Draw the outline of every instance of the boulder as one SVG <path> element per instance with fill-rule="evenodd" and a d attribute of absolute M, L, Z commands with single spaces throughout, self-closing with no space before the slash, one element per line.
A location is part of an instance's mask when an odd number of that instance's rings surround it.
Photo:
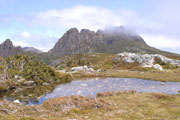
<path fill-rule="evenodd" d="M 20 104 L 20 101 L 19 100 L 15 100 L 14 103 L 16 103 Z"/>
<path fill-rule="evenodd" d="M 36 83 L 33 81 L 26 81 L 22 84 L 25 86 L 32 86 Z"/>
<path fill-rule="evenodd" d="M 84 66 L 75 67 L 71 68 L 71 71 L 75 72 L 84 71 L 89 72 L 93 72 L 95 70 L 92 68 L 88 68 L 86 65 Z"/>
<path fill-rule="evenodd" d="M 155 60 L 155 59 L 159 58 L 158 59 L 162 62 L 166 64 L 170 64 L 178 66 L 180 66 L 180 60 L 171 59 L 166 57 L 162 55 L 156 54 L 145 54 L 133 53 L 123 52 L 125 53 L 121 53 L 117 54 L 117 56 L 114 60 L 114 62 L 119 63 L 117 62 L 122 61 L 128 63 L 133 63 L 137 62 L 143 67 L 152 67 L 159 70 L 162 70 L 162 68 L 159 64 L 155 65 L 154 66 Z"/>
<path fill-rule="evenodd" d="M 159 64 L 155 64 L 154 66 L 153 64 L 153 68 L 157 69 L 158 70 L 162 71 L 163 69 Z"/>
<path fill-rule="evenodd" d="M 48 83 L 44 83 L 41 85 L 47 86 L 50 84 Z"/>

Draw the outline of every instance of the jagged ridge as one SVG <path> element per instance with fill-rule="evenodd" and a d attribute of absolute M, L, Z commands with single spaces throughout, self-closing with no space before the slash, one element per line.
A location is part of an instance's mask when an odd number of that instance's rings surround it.
<path fill-rule="evenodd" d="M 24 53 L 22 48 L 20 46 L 16 47 L 15 47 L 10 39 L 8 39 L 1 44 L 0 45 L 0 56 L 6 57 L 15 55 L 16 54 L 23 54 Z"/>
<path fill-rule="evenodd" d="M 147 45 L 143 39 L 139 35 L 134 32 L 127 29 L 121 26 L 122 27 L 118 27 L 102 30 L 98 30 L 97 32 L 91 31 L 87 29 L 83 29 L 79 32 L 76 28 L 73 28 L 67 31 L 59 41 L 55 44 L 54 48 L 49 51 L 50 54 L 58 57 L 66 55 L 78 54 L 82 54 L 90 52 L 99 53 L 115 53 L 125 52 L 146 53 L 154 53 L 166 55 L 170 53 L 159 50 L 154 48 Z"/>

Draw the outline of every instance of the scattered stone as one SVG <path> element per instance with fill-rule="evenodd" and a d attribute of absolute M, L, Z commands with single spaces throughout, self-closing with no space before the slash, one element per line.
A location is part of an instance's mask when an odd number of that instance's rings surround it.
<path fill-rule="evenodd" d="M 21 91 L 23 91 L 23 89 L 22 88 L 18 88 L 14 91 L 17 93 Z"/>
<path fill-rule="evenodd" d="M 158 70 L 162 71 L 163 69 L 159 64 L 155 64 L 154 66 L 153 64 L 153 68 L 157 69 Z"/>
<path fill-rule="evenodd" d="M 75 72 L 84 71 L 89 72 L 93 72 L 95 70 L 92 68 L 88 68 L 86 65 L 84 66 L 75 67 L 71 68 L 71 71 Z"/>
<path fill-rule="evenodd" d="M 48 83 L 44 83 L 41 85 L 47 86 L 50 84 Z"/>
<path fill-rule="evenodd" d="M 99 69 L 95 72 L 102 72 L 102 69 Z"/>
<path fill-rule="evenodd" d="M 14 78 L 17 79 L 21 79 L 22 77 L 18 75 L 15 75 Z"/>
<path fill-rule="evenodd" d="M 20 104 L 20 101 L 19 100 L 15 100 L 14 103 L 16 103 Z"/>
<path fill-rule="evenodd" d="M 144 75 L 144 72 L 140 72 L 142 73 L 138 73 L 142 75 L 143 73 Z"/>
<path fill-rule="evenodd" d="M 1 81 L 6 81 L 6 76 L 2 76 L 1 79 Z"/>
<path fill-rule="evenodd" d="M 165 83 L 163 82 L 159 85 L 165 85 Z"/>
<path fill-rule="evenodd" d="M 26 81 L 22 84 L 25 86 L 32 86 L 36 83 L 33 81 Z"/>

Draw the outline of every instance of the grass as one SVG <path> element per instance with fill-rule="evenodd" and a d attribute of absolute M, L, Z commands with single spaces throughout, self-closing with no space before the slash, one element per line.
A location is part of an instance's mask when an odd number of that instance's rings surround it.
<path fill-rule="evenodd" d="M 75 97 L 70 97 L 58 98 L 49 100 L 42 105 L 32 106 L 25 106 L 5 101 L 0 101 L 0 120 L 18 120 L 16 119 L 25 120 L 63 120 L 72 119 L 83 120 L 87 119 L 96 120 L 143 120 L 152 119 L 157 120 L 161 119 L 172 120 L 180 119 L 180 106 L 179 108 L 180 96 L 178 95 L 169 95 L 157 93 L 147 93 L 125 92 L 119 92 L 115 93 L 113 92 L 111 93 L 106 93 L 98 94 L 97 99 L 91 99 Z M 131 64 L 127 64 L 121 63 L 117 64 L 113 62 L 115 55 L 111 54 L 94 54 L 90 53 L 83 55 L 75 55 L 61 58 L 63 61 L 68 63 L 69 68 L 75 66 L 85 65 L 92 66 L 95 70 L 102 69 L 102 72 L 94 72 L 90 73 L 84 72 L 73 73 L 72 75 L 75 79 L 79 78 L 104 77 L 111 77 L 132 78 L 136 78 L 152 80 L 158 80 L 166 82 L 168 81 L 175 82 L 180 82 L 180 68 L 175 68 L 168 65 L 162 67 L 166 68 L 162 71 L 149 68 L 144 68 L 140 67 L 137 63 Z M 23 91 L 23 94 L 28 95 L 30 90 L 32 94 L 39 96 L 47 90 L 51 90 L 56 86 L 50 85 L 52 86 L 39 86 L 29 90 L 29 91 Z M 61 76 L 66 83 L 71 76 L 62 73 L 58 75 Z M 106 104 L 106 107 L 97 107 L 97 104 L 103 105 Z M 6 89 L 2 87 L 1 90 Z M 180 59 L 177 56 L 176 59 Z"/>
<path fill-rule="evenodd" d="M 98 119 L 105 120 L 160 120 L 179 120 L 180 118 L 180 106 L 179 108 L 180 96 L 178 95 L 169 95 L 157 93 L 147 93 L 125 92 L 115 92 L 111 94 L 107 93 L 103 93 L 103 96 L 99 96 L 96 101 L 103 101 L 104 103 L 108 103 L 109 107 L 105 107 L 99 108 L 89 107 L 81 109 L 78 107 L 85 104 L 81 101 L 76 104 L 76 99 L 75 97 L 71 102 L 74 100 L 75 102 L 73 102 L 77 105 L 76 107 L 66 111 L 66 110 L 63 111 L 59 109 L 61 105 L 62 108 L 64 106 L 60 104 L 63 103 L 63 104 L 67 103 L 62 101 L 60 102 L 56 102 L 52 104 L 52 102 L 56 101 L 57 99 L 52 100 L 48 101 L 50 102 L 51 109 L 44 107 L 44 106 L 48 105 L 49 106 L 50 105 L 46 103 L 42 105 L 38 106 L 30 106 L 14 105 L 14 109 L 18 108 L 17 112 L 8 114 L 2 113 L 2 107 L 0 107 L 0 120 L 14 120 L 18 119 L 23 120 L 64 120 L 71 119 L 84 120 L 88 119 L 93 120 L 100 120 Z M 90 105 L 91 107 L 94 102 L 93 100 L 91 105 L 90 102 L 91 104 L 91 99 L 88 99 L 86 106 Z M 12 102 L 10 105 L 5 105 L 4 109 L 10 107 L 13 109 L 12 106 L 13 108 Z M 85 98 L 81 99 L 79 100 L 85 100 L 83 99 Z M 56 110 L 53 109 L 56 108 Z M 79 99 L 78 97 L 77 100 Z"/>
<path fill-rule="evenodd" d="M 122 62 L 124 61 L 120 61 L 117 63 L 112 60 L 117 56 L 114 54 L 103 54 L 93 53 L 89 53 L 87 54 L 81 54 L 69 56 L 67 56 L 60 58 L 63 61 L 62 64 L 58 64 L 57 66 L 65 65 L 64 68 L 67 68 L 68 71 L 71 67 L 67 67 L 72 65 L 75 66 L 82 66 L 78 64 L 80 60 L 81 62 L 79 63 L 90 63 L 86 66 L 93 67 L 95 71 L 96 70 L 100 69 L 103 71 L 101 72 L 88 73 L 82 71 L 75 73 L 72 74 L 74 78 L 83 79 L 83 78 L 102 77 L 113 77 L 132 78 L 138 78 L 151 80 L 168 81 L 180 82 L 180 69 L 179 67 L 168 64 L 166 64 L 161 61 L 157 59 L 155 59 L 155 63 L 153 64 L 161 64 L 161 65 L 164 69 L 163 71 L 159 71 L 152 68 L 146 68 L 142 67 L 137 63 L 132 63 L 130 64 Z M 176 56 L 168 56 L 169 58 L 180 59 L 180 57 Z M 72 61 L 69 63 L 72 63 L 70 65 L 66 65 L 69 62 L 66 61 Z"/>
<path fill-rule="evenodd" d="M 166 82 L 180 82 L 180 69 L 170 70 L 159 71 L 157 70 L 146 70 L 142 71 L 136 70 L 130 70 L 126 69 L 126 70 L 111 69 L 104 72 L 94 73 L 89 73 L 83 72 L 73 73 L 72 76 L 77 79 L 93 78 L 96 77 L 111 77 L 128 78 L 136 78 L 150 80 L 154 80 Z"/>
<path fill-rule="evenodd" d="M 115 57 L 115 55 L 113 54 L 107 54 L 93 53 L 90 53 L 86 54 L 76 54 L 78 55 L 65 56 L 60 58 L 62 62 L 61 63 L 61 64 L 58 64 L 55 66 L 59 66 L 61 69 L 62 64 L 66 64 L 65 65 L 64 67 L 70 67 L 81 66 L 85 65 L 92 66 L 96 69 L 112 69 L 114 64 L 113 60 Z"/>

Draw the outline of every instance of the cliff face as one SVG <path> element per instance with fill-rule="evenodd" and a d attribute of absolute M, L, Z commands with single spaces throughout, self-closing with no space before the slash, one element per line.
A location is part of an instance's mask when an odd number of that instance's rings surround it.
<path fill-rule="evenodd" d="M 61 56 L 75 54 L 86 53 L 91 52 L 95 52 L 95 48 L 100 45 L 104 43 L 102 35 L 95 33 L 95 32 L 84 29 L 79 32 L 76 28 L 72 28 L 64 34 L 62 38 L 58 39 L 60 40 L 55 44 L 54 48 L 49 51 L 49 53 L 54 55 L 57 56 Z"/>
<path fill-rule="evenodd" d="M 128 52 L 147 53 L 157 53 L 161 51 L 151 47 L 149 47 L 141 37 L 135 33 L 126 29 L 123 27 L 115 27 L 117 28 L 113 28 L 104 30 L 99 30 L 96 32 L 85 29 L 81 30 L 80 32 L 75 28 L 73 28 L 66 32 L 59 40 L 55 45 L 53 49 L 51 49 L 48 53 L 58 57 L 66 55 L 78 54 L 89 53 L 87 52 L 106 53 L 113 53 Z"/>
<path fill-rule="evenodd" d="M 13 46 L 13 44 L 11 40 L 8 39 L 1 44 L 0 45 L 0 56 L 6 57 L 15 55 L 16 54 L 23 54 L 23 49 L 19 46 L 17 47 Z"/>

